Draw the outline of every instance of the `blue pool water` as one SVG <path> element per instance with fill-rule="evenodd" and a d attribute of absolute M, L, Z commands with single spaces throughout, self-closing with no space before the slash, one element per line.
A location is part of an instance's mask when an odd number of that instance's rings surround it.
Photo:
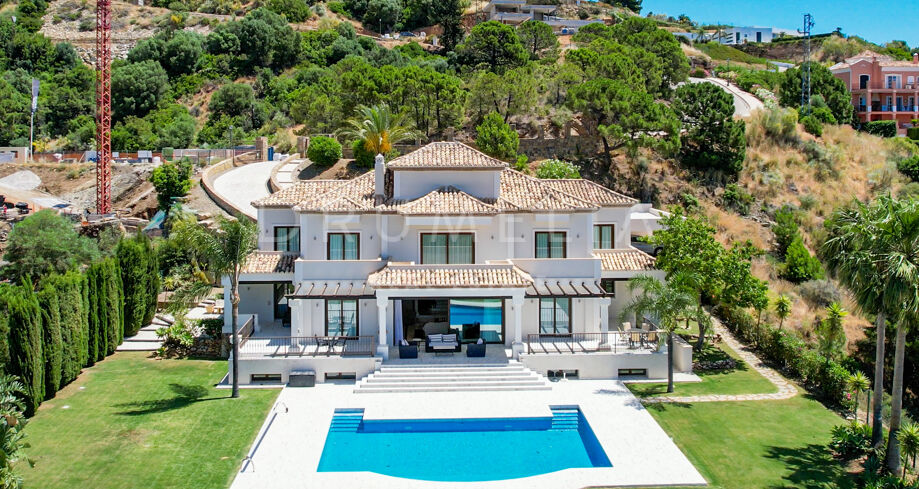
<path fill-rule="evenodd" d="M 341 471 L 367 471 L 398 477 L 434 481 L 480 481 L 514 479 L 572 468 L 612 467 L 610 462 L 584 416 L 577 407 L 552 408 L 552 418 L 511 418 L 432 420 L 363 420 L 363 410 L 337 410 L 330 427 L 318 468 L 320 472 Z"/>

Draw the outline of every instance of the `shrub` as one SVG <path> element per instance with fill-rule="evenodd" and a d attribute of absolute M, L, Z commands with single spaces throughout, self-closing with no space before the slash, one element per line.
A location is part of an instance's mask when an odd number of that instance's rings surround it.
<path fill-rule="evenodd" d="M 356 140 L 352 145 L 353 155 L 355 163 L 361 167 L 366 168 L 373 168 L 375 161 L 375 154 L 372 152 L 367 150 L 362 140 Z M 386 161 L 389 161 L 395 158 L 400 154 L 394 149 L 384 155 Z"/>
<path fill-rule="evenodd" d="M 689 75 L 690 77 L 697 78 L 703 78 L 707 77 L 707 75 L 704 69 L 700 68 L 695 68 Z"/>
<path fill-rule="evenodd" d="M 519 138 L 517 134 L 504 120 L 497 112 L 492 112 L 485 116 L 481 124 L 476 127 L 477 136 L 476 140 L 476 144 L 480 150 L 489 155 L 497 158 L 506 159 L 514 158 L 517 153 L 519 145 Z"/>
<path fill-rule="evenodd" d="M 885 120 L 881 121 L 871 121 L 862 124 L 861 129 L 867 133 L 882 137 L 895 137 L 897 132 L 896 121 L 890 120 Z"/>
<path fill-rule="evenodd" d="M 748 215 L 750 211 L 750 207 L 753 202 L 753 196 L 737 184 L 728 184 L 725 189 L 722 199 L 724 205 L 735 210 L 742 215 Z"/>
<path fill-rule="evenodd" d="M 837 121 L 831 110 L 825 106 L 819 107 L 811 107 L 811 115 L 815 117 L 819 121 L 826 124 L 836 124 Z"/>
<path fill-rule="evenodd" d="M 823 269 L 818 259 L 810 254 L 799 235 L 789 244 L 786 254 L 786 258 L 784 266 L 780 269 L 780 276 L 785 279 L 795 283 L 799 283 L 823 277 Z"/>
<path fill-rule="evenodd" d="M 33 290 L 31 280 L 25 279 L 23 285 L 7 291 L 6 297 L 8 318 L 10 330 L 10 357 L 9 373 L 18 376 L 26 387 L 25 412 L 26 416 L 32 416 L 44 398 L 45 393 L 44 386 L 45 370 L 43 362 L 41 320 L 40 307 Z"/>
<path fill-rule="evenodd" d="M 682 205 L 685 209 L 690 210 L 696 209 L 699 207 L 700 203 L 697 197 L 690 193 L 682 193 L 680 196 L 680 201 Z"/>
<path fill-rule="evenodd" d="M 802 298 L 811 308 L 820 309 L 827 307 L 832 303 L 841 301 L 841 294 L 839 290 L 833 283 L 828 280 L 811 280 L 800 284 L 797 288 L 797 292 Z"/>
<path fill-rule="evenodd" d="M 899 189 L 897 193 L 897 197 L 901 199 L 912 198 L 919 198 L 919 182 L 910 182 Z"/>
<path fill-rule="evenodd" d="M 919 182 L 919 155 L 915 155 L 901 160 L 900 160 L 897 165 L 898 170 L 915 182 Z"/>
<path fill-rule="evenodd" d="M 776 107 L 776 108 L 763 111 L 758 121 L 765 136 L 776 144 L 787 145 L 799 142 L 796 127 L 798 121 L 797 112 L 793 109 Z"/>
<path fill-rule="evenodd" d="M 189 325 L 183 316 L 177 316 L 173 324 L 169 325 L 168 327 L 158 328 L 156 332 L 157 336 L 163 339 L 163 345 L 161 352 L 169 348 L 188 347 L 192 345 L 194 341 L 194 336 Z"/>
<path fill-rule="evenodd" d="M 209 318 L 200 320 L 198 325 L 202 330 L 204 334 L 212 338 L 219 338 L 222 334 L 224 324 L 224 320 L 221 318 Z"/>
<path fill-rule="evenodd" d="M 345 3 L 341 1 L 331 1 L 326 4 L 329 10 L 337 14 L 344 16 L 350 16 L 345 7 Z"/>
<path fill-rule="evenodd" d="M 868 452 L 871 448 L 871 430 L 870 426 L 857 420 L 852 420 L 849 424 L 839 425 L 833 428 L 829 445 L 830 449 L 838 456 L 847 460 L 851 460 L 860 457 Z"/>
<path fill-rule="evenodd" d="M 549 159 L 540 163 L 536 170 L 536 177 L 543 179 L 569 179 L 580 178 L 579 169 L 573 164 L 566 161 L 555 159 Z"/>
<path fill-rule="evenodd" d="M 317 165 L 325 167 L 335 164 L 342 156 L 342 150 L 341 146 L 335 139 L 325 136 L 316 136 L 310 140 L 309 146 L 307 152 L 307 157 Z"/>
<path fill-rule="evenodd" d="M 823 129 L 821 121 L 817 119 L 814 115 L 807 115 L 800 119 L 800 123 L 804 126 L 805 131 L 813 135 L 818 137 L 822 136 L 822 131 Z"/>
<path fill-rule="evenodd" d="M 784 206 L 775 213 L 775 223 L 772 228 L 776 241 L 776 251 L 779 256 L 784 259 L 789 246 L 794 239 L 799 236 L 799 228 L 794 210 L 788 206 Z"/>
<path fill-rule="evenodd" d="M 912 127 L 907 129 L 907 133 L 906 134 L 909 139 L 914 140 L 919 140 L 919 127 Z"/>

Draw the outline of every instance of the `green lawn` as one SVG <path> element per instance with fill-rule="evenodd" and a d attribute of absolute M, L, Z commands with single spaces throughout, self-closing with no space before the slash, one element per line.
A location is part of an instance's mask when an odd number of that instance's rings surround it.
<path fill-rule="evenodd" d="M 772 383 L 740 359 L 737 354 L 724 343 L 716 347 L 709 344 L 701 354 L 694 353 L 694 358 L 701 360 L 717 360 L 730 356 L 738 362 L 736 369 L 717 371 L 700 371 L 695 373 L 701 378 L 703 382 L 691 383 L 675 383 L 673 394 L 666 394 L 666 383 L 650 384 L 627 384 L 628 388 L 638 397 L 650 397 L 662 395 L 689 396 L 712 394 L 750 394 L 773 393 L 778 390 Z"/>
<path fill-rule="evenodd" d="M 151 360 L 146 353 L 118 353 L 86 371 L 53 399 L 44 403 L 26 429 L 31 447 L 27 452 L 36 464 L 32 470 L 22 463 L 19 470 L 28 487 L 49 489 L 86 487 L 95 489 L 116 488 L 224 488 L 228 486 L 278 394 L 279 390 L 243 389 L 239 399 L 229 399 L 230 390 L 217 390 L 212 386 L 226 374 L 226 362 L 199 360 Z"/>
<path fill-rule="evenodd" d="M 649 411 L 682 451 L 714 488 L 736 489 L 779 488 L 849 488 L 853 487 L 841 464 L 833 458 L 826 447 L 832 427 L 843 422 L 839 416 L 803 394 L 784 401 L 719 402 L 687 404 L 657 404 L 648 406 Z"/>

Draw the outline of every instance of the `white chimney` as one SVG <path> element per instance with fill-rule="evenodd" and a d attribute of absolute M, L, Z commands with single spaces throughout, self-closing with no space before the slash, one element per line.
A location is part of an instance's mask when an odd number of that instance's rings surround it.
<path fill-rule="evenodd" d="M 377 154 L 375 158 L 374 170 L 375 174 L 375 196 L 380 197 L 385 197 L 385 165 L 384 156 L 381 154 Z"/>
<path fill-rule="evenodd" d="M 913 53 L 913 61 L 912 59 L 913 64 L 919 64 L 919 53 Z"/>

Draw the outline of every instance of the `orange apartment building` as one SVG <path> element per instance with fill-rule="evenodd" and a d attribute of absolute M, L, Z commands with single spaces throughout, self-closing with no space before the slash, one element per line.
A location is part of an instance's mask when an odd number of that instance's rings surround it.
<path fill-rule="evenodd" d="M 919 54 L 914 54 L 911 61 L 896 60 L 888 56 L 867 50 L 831 67 L 831 72 L 845 83 L 852 96 L 852 102 L 855 107 L 860 121 L 897 120 L 898 134 L 905 134 L 907 128 L 912 127 L 911 121 L 919 118 Z"/>

